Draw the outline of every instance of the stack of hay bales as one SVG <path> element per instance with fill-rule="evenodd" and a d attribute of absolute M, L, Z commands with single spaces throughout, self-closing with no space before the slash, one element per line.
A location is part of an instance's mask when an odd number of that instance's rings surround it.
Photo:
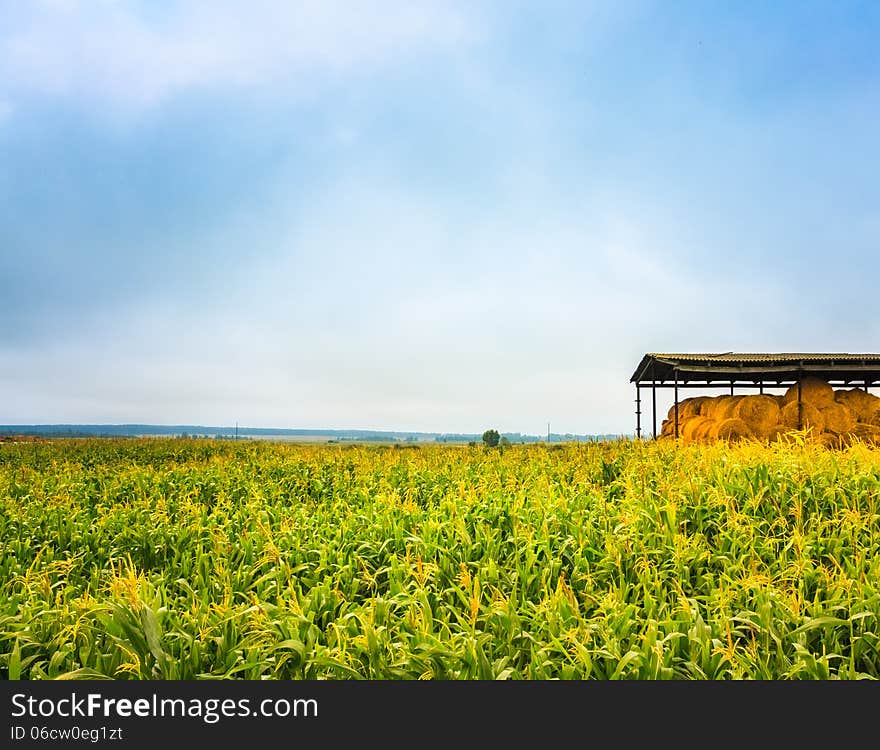
<path fill-rule="evenodd" d="M 866 442 L 880 444 L 880 398 L 857 388 L 836 391 L 824 380 L 809 378 L 801 382 L 801 399 L 798 403 L 798 386 L 791 386 L 783 396 L 764 394 L 690 398 L 680 402 L 678 409 L 679 436 L 685 443 L 706 442 L 716 440 L 734 441 L 748 439 L 773 442 L 785 433 L 803 429 L 817 442 L 828 447 L 843 447 L 856 439 Z M 675 408 L 673 404 L 662 426 L 661 437 L 672 439 L 675 435 Z"/>

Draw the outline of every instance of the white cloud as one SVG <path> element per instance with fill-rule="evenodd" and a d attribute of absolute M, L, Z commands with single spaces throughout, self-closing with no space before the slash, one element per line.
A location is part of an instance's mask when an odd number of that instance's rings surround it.
<path fill-rule="evenodd" d="M 555 431 L 623 431 L 632 429 L 631 372 L 645 350 L 713 347 L 748 348 L 767 333 L 755 331 L 754 319 L 735 310 L 760 310 L 770 318 L 786 306 L 771 280 L 744 282 L 665 263 L 667 241 L 658 229 L 616 214 L 612 217 L 547 212 L 553 219 L 538 228 L 502 209 L 502 217 L 471 217 L 450 225 L 429 200 L 375 180 L 359 190 L 345 184 L 312 206 L 307 223 L 279 235 L 284 251 L 251 259 L 219 301 L 192 306 L 172 295 L 78 325 L 79 335 L 6 354 L 0 384 L 28 381 L 27 392 L 7 407 L 7 421 L 132 421 L 183 423 L 232 423 L 268 426 L 317 426 L 478 431 L 492 424 L 503 430 L 541 432 L 549 419 Z M 347 221 L 337 220 L 343 204 Z"/>
<path fill-rule="evenodd" d="M 140 112 L 174 95 L 201 87 L 228 87 L 308 89 L 314 78 L 365 71 L 381 65 L 406 62 L 411 56 L 455 48 L 476 38 L 476 21 L 459 6 L 437 0 L 417 0 L 403 4 L 368 0 L 357 0 L 343 4 L 312 0 L 295 3 L 261 0 L 244 3 L 227 0 L 192 0 L 175 4 L 160 11 L 148 3 L 120 1 L 98 3 L 73 0 L 44 1 L 10 11 L 5 32 L 0 32 L 0 80 L 7 96 L 33 95 L 74 96 L 127 112 Z"/>

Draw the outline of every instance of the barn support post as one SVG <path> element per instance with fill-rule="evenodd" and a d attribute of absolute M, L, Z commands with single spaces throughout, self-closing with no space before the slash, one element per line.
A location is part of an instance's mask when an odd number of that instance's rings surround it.
<path fill-rule="evenodd" d="M 653 429 L 653 437 L 656 441 L 657 437 L 657 414 L 656 391 L 656 380 L 652 380 L 652 407 Z"/>
<path fill-rule="evenodd" d="M 802 377 L 800 371 L 798 374 L 797 386 L 798 390 L 798 428 L 799 430 L 803 429 L 803 412 L 802 389 Z"/>
<path fill-rule="evenodd" d="M 679 386 L 679 375 L 677 367 L 674 372 L 675 381 L 674 388 L 674 433 L 676 440 L 679 436 L 679 396 L 678 392 Z"/>
<path fill-rule="evenodd" d="M 636 435 L 637 439 L 641 439 L 641 409 L 640 386 L 638 382 L 636 384 Z"/>
<path fill-rule="evenodd" d="M 763 394 L 764 392 L 764 385 L 763 380 L 762 378 L 759 382 L 759 394 Z"/>
<path fill-rule="evenodd" d="M 734 394 L 734 383 L 731 379 L 730 386 L 730 395 L 733 396 Z"/>

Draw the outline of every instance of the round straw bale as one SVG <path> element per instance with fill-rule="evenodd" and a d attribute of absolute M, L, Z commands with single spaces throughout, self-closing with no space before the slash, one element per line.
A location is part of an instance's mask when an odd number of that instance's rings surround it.
<path fill-rule="evenodd" d="M 688 398 L 685 408 L 685 413 L 687 417 L 701 416 L 701 407 L 704 402 L 708 400 L 709 397 L 703 396 Z"/>
<path fill-rule="evenodd" d="M 830 433 L 837 435 L 845 434 L 851 430 L 856 421 L 850 409 L 845 405 L 834 401 L 833 403 L 820 409 L 823 418 L 824 430 Z"/>
<path fill-rule="evenodd" d="M 865 392 L 858 389 L 854 388 L 852 389 L 844 389 L 835 391 L 835 401 L 847 406 L 854 412 L 858 412 L 858 406 L 861 402 L 861 398 Z"/>
<path fill-rule="evenodd" d="M 776 424 L 771 427 L 767 432 L 766 440 L 771 443 L 779 441 L 781 435 L 785 434 L 786 430 L 784 426 L 780 424 Z"/>
<path fill-rule="evenodd" d="M 782 428 L 777 423 L 769 424 L 755 424 L 746 422 L 752 433 L 752 437 L 758 440 L 765 442 L 772 441 L 776 435 Z"/>
<path fill-rule="evenodd" d="M 675 420 L 674 419 L 668 419 L 663 421 L 661 429 L 661 435 L 665 437 L 676 438 L 675 429 Z M 678 437 L 682 437 L 683 428 L 688 420 L 680 416 L 678 424 Z"/>
<path fill-rule="evenodd" d="M 812 404 L 804 402 L 800 405 L 795 401 L 787 404 L 781 411 L 781 424 L 789 430 L 805 429 L 812 428 L 814 434 L 821 432 L 824 428 L 823 414 Z M 802 408 L 802 417 L 799 425 L 799 408 Z"/>
<path fill-rule="evenodd" d="M 766 432 L 780 420 L 780 409 L 775 399 L 768 395 L 750 395 L 745 397 L 735 405 L 733 412 L 734 417 L 742 419 L 756 432 Z"/>
<path fill-rule="evenodd" d="M 707 416 L 717 420 L 717 415 L 721 413 L 725 399 L 729 398 L 729 396 L 716 396 L 701 405 L 701 415 Z"/>
<path fill-rule="evenodd" d="M 686 400 L 679 401 L 678 407 L 678 411 L 679 423 L 681 423 L 684 417 L 685 409 L 685 405 L 688 399 L 684 399 Z M 673 403 L 669 408 L 667 414 L 667 419 L 674 422 L 675 416 L 675 404 Z"/>
<path fill-rule="evenodd" d="M 857 416 L 858 420 L 870 424 L 877 424 L 877 420 L 880 415 L 880 399 L 872 394 L 865 393 L 862 402 L 860 410 Z"/>
<path fill-rule="evenodd" d="M 679 424 L 684 419 L 699 415 L 701 404 L 709 398 L 704 396 L 699 396 L 685 399 L 679 402 L 678 406 Z M 675 416 L 675 404 L 673 403 L 667 414 L 667 419 L 674 420 Z"/>
<path fill-rule="evenodd" d="M 697 426 L 694 431 L 694 440 L 703 442 L 714 439 L 710 434 L 713 428 L 718 423 L 713 419 L 707 417 L 706 421 Z"/>
<path fill-rule="evenodd" d="M 719 397 L 706 397 L 704 401 L 700 405 L 700 416 L 712 417 L 716 408 Z"/>
<path fill-rule="evenodd" d="M 835 398 L 835 393 L 833 388 L 826 382 L 818 378 L 808 377 L 801 381 L 801 400 L 806 403 L 809 403 L 818 408 L 829 404 L 833 402 Z M 798 401 L 798 387 L 796 383 L 787 389 L 784 399 L 786 404 Z"/>
<path fill-rule="evenodd" d="M 864 442 L 873 443 L 880 443 L 880 427 L 871 424 L 863 423 L 856 423 L 849 434 L 858 439 Z"/>
<path fill-rule="evenodd" d="M 733 396 L 722 396 L 713 415 L 714 418 L 720 422 L 728 419 L 735 418 L 735 412 L 736 406 L 746 397 L 742 395 L 737 395 Z"/>
<path fill-rule="evenodd" d="M 718 425 L 717 432 L 718 439 L 732 441 L 736 441 L 748 438 L 753 437 L 753 434 L 749 427 L 743 420 L 735 418 L 731 418 L 725 420 Z"/>
<path fill-rule="evenodd" d="M 710 418 L 697 415 L 689 418 L 682 429 L 681 434 L 686 442 L 694 442 L 698 439 L 696 433 L 699 428 L 712 421 Z"/>
<path fill-rule="evenodd" d="M 854 388 L 850 391 L 840 391 L 840 401 L 848 406 L 852 412 L 854 417 L 860 422 L 864 422 L 871 423 L 877 410 L 880 409 L 880 398 L 878 398 L 872 393 L 868 393 L 857 388 Z"/>
<path fill-rule="evenodd" d="M 851 432 L 846 434 L 840 435 L 837 436 L 839 442 L 839 446 L 842 448 L 846 447 L 852 444 L 854 437 Z"/>
<path fill-rule="evenodd" d="M 684 431 L 687 424 L 690 420 L 685 418 L 680 417 L 679 422 L 678 433 L 678 437 L 684 439 Z"/>
<path fill-rule="evenodd" d="M 874 395 L 860 389 L 854 388 L 849 390 L 840 390 L 835 393 L 835 400 L 839 403 L 846 405 L 851 411 L 853 415 L 858 421 L 869 422 L 874 411 L 880 407 L 880 400 Z"/>
<path fill-rule="evenodd" d="M 840 435 L 825 432 L 818 435 L 816 439 L 816 442 L 825 447 L 835 449 L 840 448 L 844 445 L 844 441 Z"/>

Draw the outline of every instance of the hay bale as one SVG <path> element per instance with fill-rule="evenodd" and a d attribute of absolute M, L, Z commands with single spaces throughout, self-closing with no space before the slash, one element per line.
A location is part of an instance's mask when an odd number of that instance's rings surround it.
<path fill-rule="evenodd" d="M 849 432 L 855 424 L 856 420 L 851 411 L 846 405 L 835 401 L 831 404 L 820 409 L 823 418 L 824 430 L 838 436 Z"/>
<path fill-rule="evenodd" d="M 853 388 L 854 389 L 844 389 L 835 391 L 835 401 L 848 407 L 856 414 L 859 410 L 860 401 L 865 392 L 861 390 Z"/>
<path fill-rule="evenodd" d="M 706 397 L 700 406 L 700 416 L 704 416 L 714 418 L 713 415 L 716 408 L 719 397 Z"/>
<path fill-rule="evenodd" d="M 718 423 L 715 431 L 717 439 L 732 441 L 736 441 L 753 437 L 753 433 L 750 427 L 743 420 L 736 418 L 728 418 Z"/>
<path fill-rule="evenodd" d="M 699 442 L 705 442 L 716 438 L 710 434 L 718 423 L 714 419 L 706 418 L 706 420 L 696 427 L 694 431 L 694 439 Z"/>
<path fill-rule="evenodd" d="M 680 426 L 684 418 L 685 412 L 685 408 L 688 398 L 679 402 L 678 409 L 678 416 Z M 673 403 L 669 408 L 667 414 L 667 419 L 670 421 L 674 421 L 675 417 L 675 404 Z"/>
<path fill-rule="evenodd" d="M 856 423 L 849 435 L 862 441 L 868 443 L 876 443 L 880 444 L 880 426 L 876 426 L 872 424 L 862 423 Z"/>
<path fill-rule="evenodd" d="M 711 399 L 708 397 L 701 396 L 687 399 L 680 401 L 678 405 L 678 431 L 679 437 L 684 437 L 684 427 L 690 420 L 700 417 L 701 408 L 703 403 Z M 667 419 L 662 422 L 661 435 L 675 437 L 675 405 L 673 404 L 669 409 L 667 415 Z"/>
<path fill-rule="evenodd" d="M 766 440 L 771 443 L 778 442 L 781 438 L 786 432 L 786 428 L 781 424 L 776 424 L 771 427 L 767 432 Z"/>
<path fill-rule="evenodd" d="M 684 438 L 684 434 L 685 428 L 687 424 L 690 420 L 688 419 L 684 419 L 680 418 L 679 423 L 678 437 L 682 439 Z"/>
<path fill-rule="evenodd" d="M 829 405 L 835 401 L 835 393 L 833 388 L 826 382 L 818 378 L 808 377 L 801 382 L 801 399 L 804 403 L 808 403 L 818 408 Z M 796 384 L 788 388 L 783 398 L 786 405 L 793 402 L 797 404 L 798 398 L 798 387 Z"/>
<path fill-rule="evenodd" d="M 860 405 L 860 409 L 856 416 L 858 421 L 873 425 L 880 414 L 880 399 L 872 394 L 865 393 Z"/>
<path fill-rule="evenodd" d="M 681 435 L 685 442 L 689 443 L 696 442 L 700 439 L 697 436 L 696 431 L 707 424 L 713 422 L 710 418 L 697 415 L 688 419 L 681 431 Z"/>
<path fill-rule="evenodd" d="M 700 409 L 703 402 L 707 401 L 710 397 L 700 396 L 685 399 L 679 402 L 679 407 L 678 411 L 679 417 L 679 424 L 681 425 L 682 421 L 701 414 Z M 675 403 L 668 409 L 667 418 L 674 421 L 675 415 Z"/>
<path fill-rule="evenodd" d="M 701 416 L 701 407 L 703 403 L 709 399 L 709 397 L 703 396 L 688 398 L 685 408 L 685 413 L 688 418 L 697 416 Z"/>
<path fill-rule="evenodd" d="M 717 438 L 733 442 L 753 437 L 753 433 L 749 427 L 743 420 L 736 418 L 729 418 L 719 423 L 717 430 Z"/>
<path fill-rule="evenodd" d="M 823 416 L 817 407 L 810 403 L 802 403 L 802 417 L 800 426 L 799 424 L 799 405 L 796 401 L 788 403 L 781 411 L 781 424 L 789 430 L 807 429 L 811 428 L 814 434 L 822 433 L 824 427 L 824 423 Z"/>
<path fill-rule="evenodd" d="M 737 405 L 746 397 L 742 395 L 728 396 L 721 396 L 712 417 L 720 422 L 730 419 L 735 418 L 735 410 Z"/>
<path fill-rule="evenodd" d="M 774 441 L 777 434 L 784 429 L 778 423 L 770 424 L 751 424 L 747 423 L 752 433 L 752 437 L 763 442 L 770 442 Z"/>
<path fill-rule="evenodd" d="M 846 390 L 840 390 L 835 392 L 835 401 L 848 407 L 858 421 L 869 421 L 874 411 L 880 407 L 880 400 L 876 396 L 858 388 Z"/>
<path fill-rule="evenodd" d="M 780 421 L 780 409 L 775 399 L 768 395 L 747 395 L 735 405 L 732 416 L 744 420 L 756 435 L 769 434 L 769 430 Z"/>
<path fill-rule="evenodd" d="M 717 420 L 717 416 L 721 411 L 724 401 L 729 396 L 718 396 L 710 399 L 701 405 L 701 415 L 710 417 Z"/>
<path fill-rule="evenodd" d="M 667 419 L 662 422 L 660 435 L 663 437 L 674 438 L 676 437 L 675 432 L 675 423 L 674 419 Z M 684 426 L 688 420 L 680 418 L 678 428 L 678 437 L 681 437 Z"/>
<path fill-rule="evenodd" d="M 842 436 L 826 432 L 818 435 L 816 439 L 816 442 L 824 447 L 832 449 L 837 449 L 843 447 L 845 443 Z"/>

